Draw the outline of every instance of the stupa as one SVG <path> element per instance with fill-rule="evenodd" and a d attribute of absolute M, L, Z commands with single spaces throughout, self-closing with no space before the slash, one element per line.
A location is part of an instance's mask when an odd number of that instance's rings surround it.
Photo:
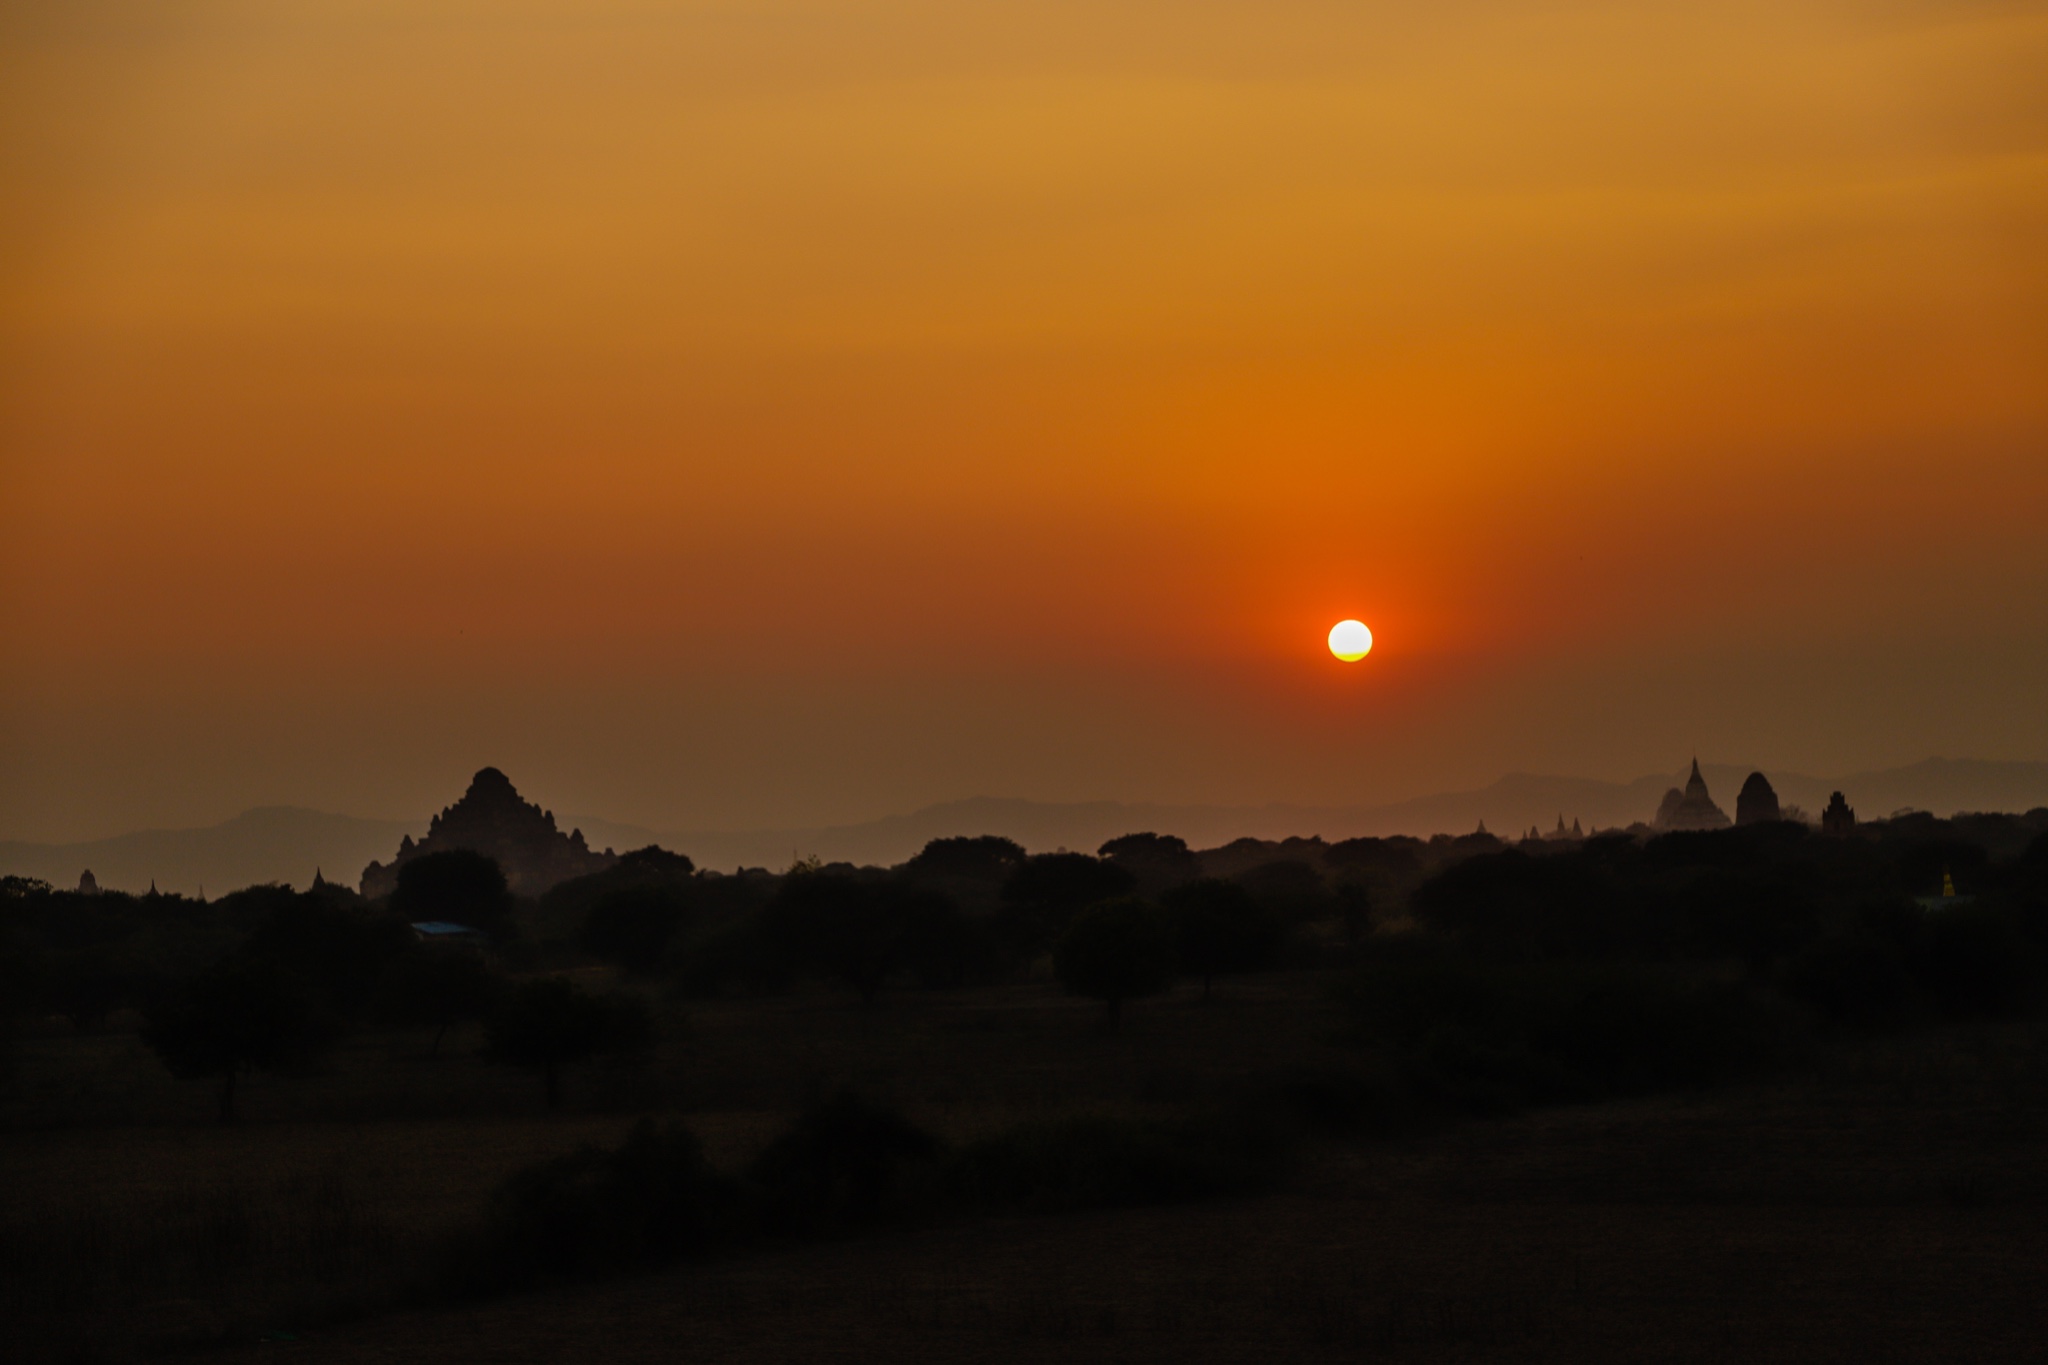
<path fill-rule="evenodd" d="M 1759 770 L 1750 774 L 1738 795 L 1736 806 L 1736 825 L 1744 825 L 1781 820 L 1780 804 L 1774 790 Z"/>
<path fill-rule="evenodd" d="M 1695 757 L 1692 764 L 1690 776 L 1683 790 L 1671 789 L 1660 805 L 1656 824 L 1659 829 L 1670 831 L 1695 831 L 1727 828 L 1731 823 L 1726 813 L 1713 802 Z"/>

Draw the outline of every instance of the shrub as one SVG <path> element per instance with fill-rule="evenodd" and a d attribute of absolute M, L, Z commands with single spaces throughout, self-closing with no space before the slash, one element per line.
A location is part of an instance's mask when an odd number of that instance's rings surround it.
<path fill-rule="evenodd" d="M 1995 907 L 1967 906 L 1933 912 L 1926 926 L 1920 950 L 1913 959 L 1913 972 L 1944 1015 L 1951 1018 L 2007 1018 L 2018 1012 L 2032 995 L 2037 966 L 2032 948 L 2018 918 Z"/>
<path fill-rule="evenodd" d="M 481 1229 L 458 1245 L 448 1267 L 450 1287 L 465 1293 L 505 1290 L 544 1278 L 580 1278 L 662 1264 L 702 1253 L 745 1233 L 746 1199 L 737 1182 L 716 1172 L 706 1161 L 698 1138 L 680 1125 L 660 1126 L 644 1119 L 619 1149 L 608 1152 L 592 1146 L 515 1173 L 495 1193 Z"/>
<path fill-rule="evenodd" d="M 778 1231 L 847 1229 L 869 1225 L 913 1210 L 930 1197 L 941 1149 L 938 1141 L 892 1110 L 843 1092 L 808 1112 L 763 1151 L 749 1172 L 761 1192 L 769 1225 Z"/>
<path fill-rule="evenodd" d="M 790 964 L 776 949 L 756 916 L 749 916 L 688 940 L 671 951 L 668 964 L 677 989 L 688 998 L 714 997 L 741 989 L 759 992 L 777 991 L 787 985 L 791 973 Z"/>
<path fill-rule="evenodd" d="M 1357 974 L 1343 993 L 1368 1038 L 1389 1047 L 1411 1080 L 1425 1095 L 1461 1107 L 1494 1110 L 1532 1103 L 1581 1101 L 1707 1083 L 1761 1064 L 1774 1048 L 1781 1026 L 1764 1004 L 1745 990 L 1664 969 L 1583 964 L 1495 964 L 1421 954 L 1381 958 Z"/>
<path fill-rule="evenodd" d="M 1893 942 L 1867 933 L 1832 937 L 1816 943 L 1788 963 L 1784 982 L 1787 995 L 1812 1007 L 1832 1021 L 1864 1032 L 1889 1032 L 1904 1027 L 1913 1016 L 1916 1000 L 1915 984 Z"/>
<path fill-rule="evenodd" d="M 1246 1192 L 1268 1185 L 1277 1173 L 1280 1148 L 1270 1131 L 1242 1121 L 1216 1119 L 1169 1122 L 1089 1117 L 1024 1125 L 967 1146 L 953 1162 L 948 1184 L 957 1198 L 974 1207 L 1037 1211 L 1139 1206 Z"/>
<path fill-rule="evenodd" d="M 1420 886 L 1411 901 L 1415 916 L 1426 928 L 1452 939 L 1474 953 L 1509 959 L 1609 955 L 1634 945 L 1636 927 L 1608 878 L 1587 860 L 1569 856 L 1532 857 L 1515 849 L 1458 862 Z"/>
<path fill-rule="evenodd" d="M 604 961 L 615 963 L 631 975 L 645 975 L 656 970 L 689 909 L 685 894 L 679 886 L 644 884 L 623 887 L 604 893 L 591 908 L 580 931 L 583 949 Z"/>

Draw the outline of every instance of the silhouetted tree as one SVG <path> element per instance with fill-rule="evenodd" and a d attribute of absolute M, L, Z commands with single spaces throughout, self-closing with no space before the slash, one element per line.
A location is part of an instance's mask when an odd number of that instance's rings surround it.
<path fill-rule="evenodd" d="M 904 943 L 904 960 L 921 985 L 932 988 L 961 986 L 970 982 L 992 979 L 1001 972 L 1002 954 L 988 918 L 967 916 L 950 898 L 942 895 L 913 895 L 908 910 Z"/>
<path fill-rule="evenodd" d="M 667 949 L 688 913 L 689 905 L 685 892 L 677 886 L 651 884 L 625 887 L 605 893 L 590 910 L 580 935 L 583 947 L 597 957 L 616 964 L 632 975 L 644 975 L 657 970 Z"/>
<path fill-rule="evenodd" d="M 1915 1011 L 1915 984 L 1896 945 L 1877 935 L 1865 933 L 1827 938 L 1811 945 L 1787 963 L 1783 985 L 1790 996 L 1814 1007 L 1835 1022 L 1863 1031 L 1888 1032 L 1904 1027 Z"/>
<path fill-rule="evenodd" d="M 1375 899 L 1371 887 L 1355 881 L 1346 881 L 1339 884 L 1335 891 L 1340 922 L 1347 943 L 1355 945 L 1372 930 Z"/>
<path fill-rule="evenodd" d="M 222 1123 L 232 1122 L 237 1079 L 243 1071 L 256 1068 L 277 1069 L 306 1063 L 320 1056 L 334 1039 L 334 1029 L 316 1008 L 310 991 L 272 963 L 237 958 L 204 972 L 163 1005 L 149 1011 L 142 1037 L 174 1075 L 182 1079 L 219 1079 L 218 1115 Z"/>
<path fill-rule="evenodd" d="M 430 1055 L 437 1055 L 446 1032 L 453 1025 L 486 1017 L 491 1011 L 502 985 L 478 951 L 460 944 L 426 944 L 404 954 L 387 968 L 378 992 L 379 1015 L 390 1025 L 434 1029 Z"/>
<path fill-rule="evenodd" d="M 505 994 L 491 1015 L 485 1056 L 489 1059 L 535 1071 L 542 1077 L 547 1108 L 560 1108 L 562 1070 L 595 1055 L 629 1053 L 643 1049 L 652 1037 L 651 1021 L 643 1004 L 627 995 L 592 995 L 565 978 L 549 977 L 524 982 Z"/>
<path fill-rule="evenodd" d="M 1628 944 L 1632 921 L 1607 880 L 1583 858 L 1573 856 L 1535 857 L 1513 850 L 1459 861 L 1420 886 L 1410 902 L 1416 918 L 1426 929 L 1461 941 L 1469 950 L 1484 956 L 1514 958 L 1608 954 Z"/>
<path fill-rule="evenodd" d="M 402 919 L 349 902 L 314 894 L 275 896 L 251 933 L 243 949 L 249 956 L 274 963 L 295 979 L 317 992 L 328 1009 L 347 1018 L 356 1018 L 368 1004 L 383 969 L 415 945 L 414 934 Z"/>
<path fill-rule="evenodd" d="M 942 876 L 997 881 L 1007 876 L 1026 861 L 1026 851 L 1013 840 L 992 835 L 969 837 L 951 837 L 931 840 L 905 867 L 905 871 L 918 875 Z"/>
<path fill-rule="evenodd" d="M 1257 902 L 1286 924 L 1297 924 L 1320 918 L 1328 909 L 1329 899 L 1321 873 L 1308 863 L 1293 859 L 1282 859 L 1263 863 L 1230 878 L 1245 888 Z"/>
<path fill-rule="evenodd" d="M 109 945 L 96 945 L 48 954 L 42 962 L 41 1000 L 51 1013 L 68 1019 L 76 1031 L 83 1033 L 97 1032 L 114 1010 L 136 1002 L 138 984 L 122 953 Z"/>
<path fill-rule="evenodd" d="M 1154 891 L 1193 880 L 1201 875 L 1200 860 L 1179 837 L 1146 832 L 1125 835 L 1105 842 L 1098 851 L 1102 858 L 1130 873 L 1139 886 Z"/>
<path fill-rule="evenodd" d="M 1995 906 L 1975 905 L 1931 911 L 1920 948 L 1911 961 L 1914 974 L 1943 1013 L 1951 1018 L 2002 1018 L 2016 1013 L 2034 990 L 2038 966 L 2033 945 L 2027 941 L 2018 916 Z"/>
<path fill-rule="evenodd" d="M 1172 928 L 1159 910 L 1136 898 L 1126 897 L 1099 903 L 1079 915 L 1059 941 L 1054 954 L 1055 971 L 1065 990 L 1105 1002 L 1107 1028 L 1113 1032 L 1118 1026 L 1124 1001 L 1165 991 L 1174 979 L 1174 948 Z"/>
<path fill-rule="evenodd" d="M 651 845 L 623 854 L 610 867 L 559 883 L 540 895 L 538 905 L 543 923 L 576 925 L 583 923 L 599 901 L 616 892 L 652 888 L 672 891 L 683 899 L 694 900 L 698 887 L 693 861 L 686 856 Z"/>
<path fill-rule="evenodd" d="M 458 849 L 416 857 L 401 865 L 389 905 L 402 920 L 413 922 L 436 920 L 466 925 L 500 937 L 509 932 L 514 902 L 503 872 L 492 858 L 470 850 Z"/>
<path fill-rule="evenodd" d="M 890 976 L 907 965 L 915 954 L 912 937 L 921 924 L 929 928 L 944 915 L 945 898 L 905 882 L 827 872 L 808 872 L 788 876 L 765 914 L 766 930 L 785 960 L 845 982 L 871 1005 Z"/>
<path fill-rule="evenodd" d="M 1080 911 L 1093 904 L 1132 892 L 1136 880 L 1123 868 L 1081 853 L 1055 853 L 1033 856 L 1011 873 L 1002 886 L 1004 930 L 1014 950 L 1027 956 L 1035 954 L 1060 935 Z"/>
<path fill-rule="evenodd" d="M 1243 887 L 1228 881 L 1204 879 L 1173 887 L 1162 896 L 1162 905 L 1173 931 L 1179 969 L 1203 979 L 1203 1000 L 1210 998 L 1214 975 L 1253 972 L 1269 966 L 1284 933 L 1278 917 L 1258 904 Z"/>

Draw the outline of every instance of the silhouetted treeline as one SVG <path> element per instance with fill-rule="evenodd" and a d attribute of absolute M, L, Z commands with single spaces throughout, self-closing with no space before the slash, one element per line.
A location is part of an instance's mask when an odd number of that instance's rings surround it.
<path fill-rule="evenodd" d="M 2048 965 L 2048 810 L 2022 816 L 1904 817 L 1831 838 L 1791 822 L 1648 838 L 1625 834 L 1509 846 L 1493 838 L 1241 841 L 1199 853 L 1172 836 L 1137 832 L 1086 853 L 1031 854 L 1002 837 L 940 839 L 895 869 L 800 863 L 785 872 L 707 873 L 679 854 L 648 847 L 529 901 L 514 896 L 491 859 L 457 850 L 408 861 L 388 898 L 370 902 L 341 887 L 252 887 L 208 902 L 172 895 L 79 894 L 14 877 L 0 883 L 0 978 L 11 1023 L 56 1019 L 87 1033 L 125 1011 L 172 1072 L 216 1084 L 220 1117 L 232 1117 L 238 1074 L 312 1067 L 349 1030 L 412 1028 L 438 1046 L 450 1027 L 483 1024 L 487 1057 L 534 1071 L 547 1104 L 559 1102 L 565 1073 L 594 1052 L 632 1053 L 648 1044 L 647 990 L 694 998 L 826 989 L 872 1006 L 894 991 L 954 989 L 1037 975 L 1100 1003 L 1111 1028 L 1127 1006 L 1193 977 L 1207 999 L 1216 980 L 1286 965 L 1341 971 L 1362 1039 L 1388 1053 L 1420 1089 L 1464 1103 L 1503 1104 L 1617 1093 L 1702 1081 L 1751 1067 L 1804 1037 L 2013 1016 L 2039 1007 Z M 596 964 L 614 967 L 633 991 L 596 991 L 559 975 Z"/>

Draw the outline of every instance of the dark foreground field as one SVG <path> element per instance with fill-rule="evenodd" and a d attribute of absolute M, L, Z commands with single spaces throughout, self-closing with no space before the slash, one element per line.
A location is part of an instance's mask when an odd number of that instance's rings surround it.
<path fill-rule="evenodd" d="M 532 1077 L 481 1064 L 472 1038 L 452 1038 L 435 1059 L 419 1035 L 364 1035 L 326 1073 L 252 1087 L 238 1127 L 212 1126 L 206 1088 L 169 1081 L 131 1032 L 29 1039 L 18 1059 L 4 1137 L 7 1349 L 30 1359 L 115 1360 L 168 1353 L 235 1359 L 373 1360 L 1246 1359 L 1987 1360 L 2040 1358 L 2048 1341 L 2048 1053 L 2036 1024 L 2015 1024 L 1818 1049 L 1767 1084 L 1486 1119 L 1417 1115 L 1348 1136 L 1307 1131 L 1269 1194 L 1126 1210 L 934 1220 L 819 1241 L 769 1242 L 637 1276 L 456 1303 L 428 1291 L 436 1260 L 510 1170 L 588 1142 L 615 1143 L 643 1113 L 678 1116 L 703 1137 L 714 1163 L 735 1168 L 808 1103 L 847 1086 L 880 1098 L 954 1143 L 1045 1112 L 1173 1116 L 1258 1094 L 1274 1079 L 1356 1070 L 1362 1062 L 1323 976 L 1289 972 L 1237 983 L 1207 1007 L 1190 990 L 1134 1007 L 1119 1037 L 1047 982 L 890 998 L 870 1012 L 825 995 L 696 1006 L 663 1019 L 663 1045 L 639 1065 L 576 1074 L 565 1113 L 543 1115 Z"/>

